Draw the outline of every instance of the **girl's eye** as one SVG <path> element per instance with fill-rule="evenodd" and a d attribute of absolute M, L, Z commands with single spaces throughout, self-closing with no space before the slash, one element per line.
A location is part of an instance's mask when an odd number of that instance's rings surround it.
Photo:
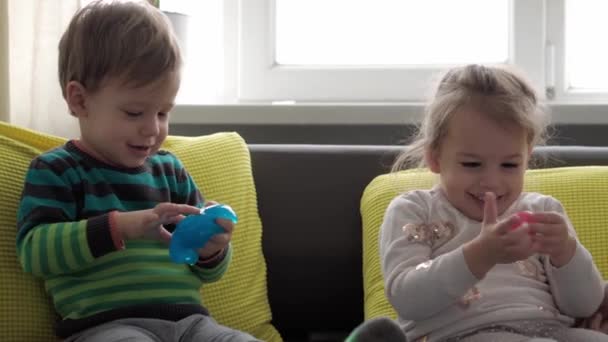
<path fill-rule="evenodd" d="M 481 163 L 479 162 L 462 162 L 461 165 L 466 168 L 475 168 L 481 166 Z"/>
<path fill-rule="evenodd" d="M 505 168 L 517 168 L 519 165 L 516 163 L 504 163 L 501 165 Z"/>
<path fill-rule="evenodd" d="M 141 115 L 143 113 L 141 112 L 135 112 L 125 111 L 126 114 L 131 117 L 136 117 Z"/>

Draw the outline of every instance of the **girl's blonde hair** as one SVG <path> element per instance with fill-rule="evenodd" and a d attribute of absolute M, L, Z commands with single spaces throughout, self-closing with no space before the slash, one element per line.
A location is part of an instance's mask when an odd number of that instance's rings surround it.
<path fill-rule="evenodd" d="M 413 139 L 394 163 L 392 170 L 396 171 L 411 167 L 426 167 L 424 156 L 427 151 L 437 151 L 446 135 L 450 120 L 457 111 L 463 108 L 475 109 L 486 115 L 499 124 L 510 124 L 525 130 L 528 142 L 532 147 L 546 143 L 546 134 L 548 123 L 548 115 L 544 108 L 539 103 L 538 98 L 534 90 L 527 80 L 513 68 L 476 65 L 475 64 L 451 69 L 442 77 L 430 102 L 425 109 L 424 117 Z"/>

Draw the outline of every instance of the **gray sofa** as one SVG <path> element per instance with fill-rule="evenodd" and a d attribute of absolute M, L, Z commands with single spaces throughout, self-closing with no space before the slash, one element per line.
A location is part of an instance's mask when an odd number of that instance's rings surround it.
<path fill-rule="evenodd" d="M 252 167 L 258 195 L 259 208 L 263 226 L 263 247 L 268 269 L 268 289 L 274 324 L 287 341 L 340 341 L 363 320 L 362 257 L 361 221 L 359 208 L 362 191 L 373 178 L 388 171 L 395 157 L 402 148 L 398 146 L 285 145 L 251 145 Z M 562 146 L 547 146 L 536 149 L 534 153 L 538 162 L 535 167 L 575 166 L 582 165 L 608 165 L 608 147 Z"/>

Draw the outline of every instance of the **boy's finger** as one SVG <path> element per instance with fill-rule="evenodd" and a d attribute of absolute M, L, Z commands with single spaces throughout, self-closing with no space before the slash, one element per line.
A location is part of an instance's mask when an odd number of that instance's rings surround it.
<path fill-rule="evenodd" d="M 216 205 L 219 203 L 215 201 L 207 201 L 206 203 L 205 201 L 204 207 L 207 207 L 212 205 Z"/>
<path fill-rule="evenodd" d="M 168 244 L 170 243 L 172 236 L 172 234 L 163 227 L 162 226 L 159 230 L 159 237 L 161 242 Z"/>
<path fill-rule="evenodd" d="M 225 231 L 229 233 L 233 231 L 234 227 L 234 225 L 232 221 L 225 219 L 224 219 L 219 218 L 215 220 L 216 223 L 222 227 Z"/>
<path fill-rule="evenodd" d="M 197 207 L 189 205 L 184 204 L 180 204 L 178 210 L 180 214 L 199 214 L 201 211 L 201 209 Z"/>
<path fill-rule="evenodd" d="M 177 224 L 182 220 L 186 217 L 185 216 L 181 214 L 171 217 L 168 223 L 169 224 Z"/>
<path fill-rule="evenodd" d="M 483 223 L 488 224 L 493 224 L 497 222 L 497 216 L 496 197 L 494 193 L 490 192 L 486 192 L 484 195 L 484 212 Z"/>

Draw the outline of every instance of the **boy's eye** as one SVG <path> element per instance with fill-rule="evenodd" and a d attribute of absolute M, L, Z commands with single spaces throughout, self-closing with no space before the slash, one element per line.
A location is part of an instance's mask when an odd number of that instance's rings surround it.
<path fill-rule="evenodd" d="M 501 165 L 505 168 L 517 168 L 519 165 L 516 163 L 504 163 Z"/>
<path fill-rule="evenodd" d="M 481 166 L 481 163 L 479 162 L 462 162 L 461 165 L 466 168 L 475 168 Z"/>
<path fill-rule="evenodd" d="M 128 116 L 135 117 L 142 115 L 142 112 L 137 112 L 125 111 L 125 112 Z"/>

